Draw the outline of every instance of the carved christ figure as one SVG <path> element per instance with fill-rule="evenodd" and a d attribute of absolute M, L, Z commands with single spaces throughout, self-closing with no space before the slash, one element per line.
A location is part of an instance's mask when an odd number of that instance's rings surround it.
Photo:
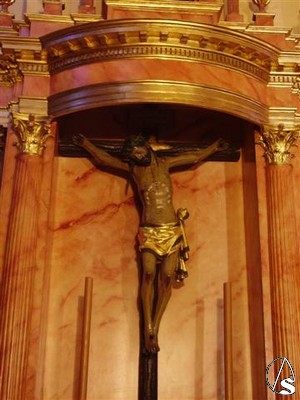
<path fill-rule="evenodd" d="M 169 172 L 175 167 L 195 164 L 205 159 L 219 149 L 220 141 L 216 142 L 204 149 L 197 149 L 173 156 L 159 156 L 152 148 L 148 140 L 144 136 L 138 135 L 126 137 L 122 151 L 122 159 L 113 156 L 104 150 L 97 147 L 82 135 L 75 135 L 72 140 L 78 145 L 88 151 L 99 165 L 110 167 L 117 172 L 126 170 L 133 178 L 143 207 L 141 220 L 137 238 L 142 260 L 143 274 L 141 292 L 144 322 L 144 333 L 145 345 L 147 352 L 152 353 L 159 351 L 158 340 L 158 332 L 161 319 L 171 296 L 171 288 L 173 276 L 179 281 L 187 276 L 184 261 L 188 258 L 187 253 L 188 249 L 183 228 L 183 221 L 188 215 L 187 209 L 179 209 L 176 213 L 172 201 L 172 185 Z M 154 280 L 158 272 L 159 275 L 157 300 L 154 304 Z"/>

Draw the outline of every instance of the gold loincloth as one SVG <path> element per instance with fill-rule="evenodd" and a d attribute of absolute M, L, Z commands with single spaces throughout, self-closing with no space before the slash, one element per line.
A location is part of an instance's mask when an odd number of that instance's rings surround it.
<path fill-rule="evenodd" d="M 185 266 L 185 262 L 188 258 L 188 246 L 186 242 L 183 224 L 179 222 L 164 224 L 157 226 L 144 225 L 139 227 L 139 229 L 137 237 L 140 251 L 144 250 L 153 252 L 157 257 L 159 259 L 172 254 L 177 251 L 179 251 L 178 261 L 175 270 L 176 280 L 181 281 L 189 275 Z"/>
<path fill-rule="evenodd" d="M 169 255 L 177 251 L 180 247 L 180 243 L 182 236 L 181 226 L 176 223 L 170 224 L 164 224 L 160 226 L 140 226 L 138 233 L 138 238 L 139 248 L 141 251 L 145 249 L 152 250 L 156 254 L 161 257 Z"/>

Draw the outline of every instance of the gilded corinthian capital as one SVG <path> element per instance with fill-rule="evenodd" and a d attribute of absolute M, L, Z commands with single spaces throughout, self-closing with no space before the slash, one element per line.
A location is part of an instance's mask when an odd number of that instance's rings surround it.
<path fill-rule="evenodd" d="M 13 116 L 13 128 L 16 133 L 18 137 L 18 142 L 15 144 L 21 154 L 26 154 L 33 155 L 42 156 L 45 145 L 46 140 L 51 136 L 50 127 L 50 120 L 48 117 L 36 119 L 34 115 L 31 114 L 30 113 L 26 120 L 23 115 L 17 115 L 17 114 Z"/>
<path fill-rule="evenodd" d="M 284 164 L 289 164 L 291 160 L 294 156 L 290 151 L 291 147 L 297 146 L 296 142 L 299 137 L 299 132 L 300 128 L 290 129 L 285 129 L 283 124 L 280 124 L 276 127 L 272 127 L 268 126 L 262 127 L 262 130 L 260 134 L 259 139 L 256 143 L 262 146 L 265 152 L 264 156 L 268 164 L 275 164 L 279 165 Z"/>

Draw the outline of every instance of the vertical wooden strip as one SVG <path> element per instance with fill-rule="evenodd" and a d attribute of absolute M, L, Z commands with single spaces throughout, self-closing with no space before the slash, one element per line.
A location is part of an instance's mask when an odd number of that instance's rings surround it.
<path fill-rule="evenodd" d="M 79 400 L 86 400 L 87 396 L 88 373 L 89 355 L 90 339 L 91 317 L 92 307 L 93 285 L 93 279 L 89 277 L 85 277 L 85 282 L 84 303 L 83 316 L 82 337 L 81 344 L 81 364 L 80 368 L 79 391 Z"/>
<path fill-rule="evenodd" d="M 232 302 L 231 283 L 227 282 L 223 285 L 224 300 L 224 344 L 225 350 L 224 348 L 225 378 L 225 400 L 233 400 L 233 370 L 232 366 L 233 361 L 232 354 Z"/>

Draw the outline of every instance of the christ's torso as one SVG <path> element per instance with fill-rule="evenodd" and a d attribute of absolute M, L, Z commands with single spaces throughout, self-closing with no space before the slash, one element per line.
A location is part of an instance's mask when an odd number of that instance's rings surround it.
<path fill-rule="evenodd" d="M 141 166 L 135 165 L 132 170 L 132 174 L 138 189 L 139 195 L 143 204 L 142 223 L 159 225 L 165 223 L 176 222 L 176 214 L 172 202 L 172 186 L 167 163 L 164 158 L 159 158 L 152 154 L 151 164 L 148 166 Z"/>

